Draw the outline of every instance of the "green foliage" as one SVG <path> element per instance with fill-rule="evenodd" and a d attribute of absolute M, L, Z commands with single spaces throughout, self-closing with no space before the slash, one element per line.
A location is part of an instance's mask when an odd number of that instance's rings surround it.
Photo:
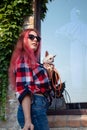
<path fill-rule="evenodd" d="M 32 8 L 33 0 L 1 0 L 0 3 L 0 117 L 1 119 L 5 119 L 5 110 L 7 93 L 8 85 L 8 69 L 9 63 L 13 49 L 18 37 L 20 32 L 22 28 L 24 18 L 27 16 L 33 15 L 32 14 Z M 41 1 L 41 19 L 43 20 L 45 17 L 47 9 L 46 5 L 48 2 L 48 0 L 42 0 Z M 50 1 L 52 0 L 49 0 Z"/>
<path fill-rule="evenodd" d="M 0 118 L 3 119 L 5 118 L 5 110 L 6 100 L 8 85 L 8 68 L 10 59 L 12 52 L 13 49 L 19 34 L 22 28 L 23 21 L 24 17 L 28 15 L 28 16 L 32 14 L 32 0 L 3 0 L 0 5 Z"/>
<path fill-rule="evenodd" d="M 40 17 L 42 21 L 45 19 L 46 14 L 48 10 L 46 4 L 48 4 L 50 2 L 48 1 L 52 2 L 52 0 L 41 0 L 41 5 L 40 3 L 41 7 L 41 10 Z"/>

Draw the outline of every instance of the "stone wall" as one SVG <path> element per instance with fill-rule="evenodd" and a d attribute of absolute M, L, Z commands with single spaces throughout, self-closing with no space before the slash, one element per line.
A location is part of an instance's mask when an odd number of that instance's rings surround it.
<path fill-rule="evenodd" d="M 14 92 L 10 89 L 8 91 L 7 101 L 6 110 L 6 121 L 0 121 L 0 130 L 20 130 L 20 128 L 16 119 L 17 107 L 17 103 L 18 105 L 17 98 L 16 100 Z"/>

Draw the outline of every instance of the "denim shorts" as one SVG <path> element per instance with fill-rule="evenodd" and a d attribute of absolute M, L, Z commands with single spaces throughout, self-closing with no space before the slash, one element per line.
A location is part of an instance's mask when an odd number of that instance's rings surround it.
<path fill-rule="evenodd" d="M 36 95 L 35 96 L 34 94 L 33 99 L 31 106 L 31 114 L 32 122 L 34 126 L 34 130 L 49 130 L 49 126 L 47 116 L 46 112 L 47 114 L 47 110 L 49 106 L 49 104 L 47 100 L 44 96 Z M 18 122 L 22 129 L 24 126 L 24 122 L 25 124 L 23 110 L 21 105 L 19 105 L 18 108 L 17 114 L 17 118 Z"/>

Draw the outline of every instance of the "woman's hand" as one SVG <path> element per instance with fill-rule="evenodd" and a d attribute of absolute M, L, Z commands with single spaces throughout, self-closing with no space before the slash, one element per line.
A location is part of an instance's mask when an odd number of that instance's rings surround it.
<path fill-rule="evenodd" d="M 27 121 L 26 121 L 23 129 L 21 130 L 34 130 L 34 126 L 30 121 L 30 123 Z"/>

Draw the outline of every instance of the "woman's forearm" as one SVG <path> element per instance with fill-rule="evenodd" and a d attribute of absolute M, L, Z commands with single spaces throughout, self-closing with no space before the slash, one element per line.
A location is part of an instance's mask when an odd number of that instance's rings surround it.
<path fill-rule="evenodd" d="M 22 103 L 23 110 L 25 119 L 25 123 L 26 121 L 31 122 L 31 97 L 28 95 L 26 95 L 23 100 Z"/>
<path fill-rule="evenodd" d="M 29 130 L 27 129 L 31 130 L 34 130 L 34 125 L 32 124 L 31 117 L 31 96 L 27 95 L 26 95 L 22 101 L 22 105 L 24 114 L 25 121 L 24 128 L 21 130 Z"/>

